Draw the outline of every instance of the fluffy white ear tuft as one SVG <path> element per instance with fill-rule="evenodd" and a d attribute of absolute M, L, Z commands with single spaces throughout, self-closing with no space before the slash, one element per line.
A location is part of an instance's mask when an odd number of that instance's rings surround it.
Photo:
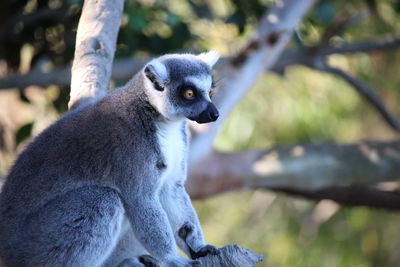
<path fill-rule="evenodd" d="M 206 63 L 212 68 L 214 65 L 218 60 L 220 56 L 220 55 L 217 51 L 213 50 L 210 51 L 205 53 L 202 53 L 197 56 L 198 58 Z"/>

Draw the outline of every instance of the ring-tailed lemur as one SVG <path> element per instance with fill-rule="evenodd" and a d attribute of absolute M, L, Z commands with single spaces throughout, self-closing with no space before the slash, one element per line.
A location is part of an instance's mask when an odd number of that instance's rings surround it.
<path fill-rule="evenodd" d="M 196 266 L 200 263 L 193 259 L 206 254 L 219 252 L 216 247 L 206 244 L 197 216 L 185 189 L 188 140 L 186 132 L 186 118 L 202 123 L 210 122 L 218 119 L 218 111 L 209 99 L 212 86 L 212 67 L 220 56 L 215 51 L 198 55 L 184 54 L 174 54 L 162 56 L 151 61 L 123 87 L 115 90 L 94 104 L 71 111 L 37 137 L 18 158 L 8 177 L 0 197 L 0 256 L 6 266 L 114 266 L 121 262 L 129 266 L 153 266 L 149 257 L 136 258 L 142 254 L 150 254 L 164 266 Z M 178 254 L 177 245 L 193 260 L 185 259 Z"/>

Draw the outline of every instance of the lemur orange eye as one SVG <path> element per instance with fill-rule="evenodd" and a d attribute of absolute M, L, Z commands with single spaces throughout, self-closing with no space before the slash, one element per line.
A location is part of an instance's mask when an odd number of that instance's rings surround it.
<path fill-rule="evenodd" d="M 194 91 L 191 89 L 186 89 L 184 92 L 184 97 L 187 99 L 193 99 L 195 94 L 194 95 Z"/>

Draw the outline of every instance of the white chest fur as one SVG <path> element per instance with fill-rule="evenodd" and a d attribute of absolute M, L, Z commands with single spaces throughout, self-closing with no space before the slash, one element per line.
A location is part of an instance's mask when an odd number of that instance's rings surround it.
<path fill-rule="evenodd" d="M 183 162 L 186 151 L 186 147 L 184 138 L 184 126 L 183 122 L 169 122 L 167 123 L 160 123 L 158 126 L 157 136 L 161 152 L 165 161 L 166 169 L 163 174 L 163 180 L 167 179 L 169 180 L 174 179 L 172 180 L 184 179 L 183 174 L 184 176 L 184 167 Z"/>

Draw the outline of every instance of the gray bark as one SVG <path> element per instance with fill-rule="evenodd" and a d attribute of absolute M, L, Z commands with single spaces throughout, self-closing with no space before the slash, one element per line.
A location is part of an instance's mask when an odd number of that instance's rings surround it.
<path fill-rule="evenodd" d="M 124 0 L 85 0 L 82 13 L 79 23 L 77 34 L 75 53 L 72 70 L 71 88 L 69 106 L 70 109 L 89 104 L 106 95 L 110 81 L 112 64 L 114 57 L 117 36 L 121 20 L 123 6 Z"/>
<path fill-rule="evenodd" d="M 397 191 L 400 183 L 400 142 L 363 142 L 358 144 L 344 145 L 333 144 L 295 145 L 279 147 L 266 150 L 252 150 L 233 153 L 212 152 L 202 164 L 193 167 L 187 188 L 192 198 L 203 198 L 229 191 L 247 189 L 266 189 L 278 191 L 313 199 L 331 199 L 343 204 L 354 205 L 363 205 L 391 209 L 400 209 L 400 195 Z M 392 190 L 381 188 L 388 183 L 391 185 Z"/>
<path fill-rule="evenodd" d="M 237 267 L 254 266 L 260 261 L 264 260 L 264 256 L 255 253 L 249 250 L 244 249 L 237 245 L 228 245 L 221 248 L 219 255 L 209 255 L 205 257 L 199 258 L 202 267 Z"/>

